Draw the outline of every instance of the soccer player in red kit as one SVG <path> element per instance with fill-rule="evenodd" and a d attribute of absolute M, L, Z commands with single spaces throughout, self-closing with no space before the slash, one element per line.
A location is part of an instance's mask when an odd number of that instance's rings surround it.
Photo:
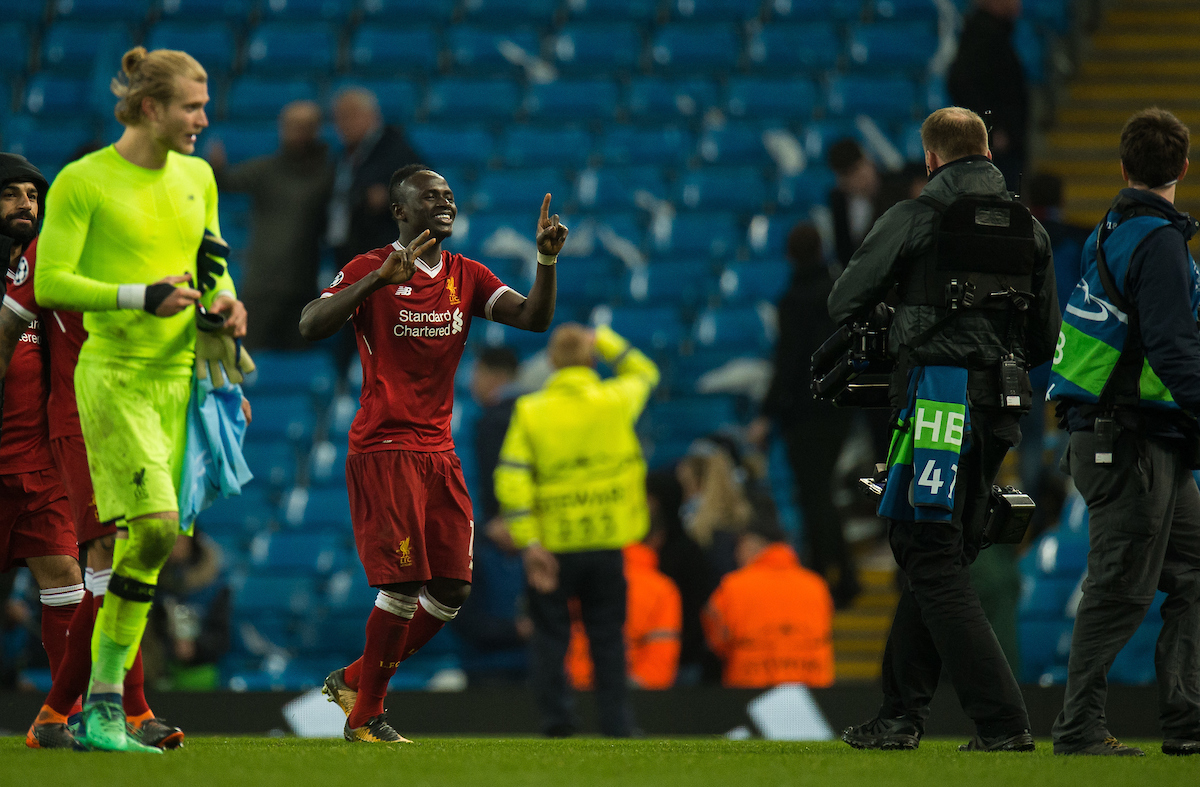
<path fill-rule="evenodd" d="M 363 371 L 361 406 L 351 427 L 347 479 L 355 541 L 370 583 L 380 591 L 367 623 L 365 652 L 358 661 L 329 675 L 323 691 L 348 714 L 343 736 L 349 741 L 407 743 L 388 723 L 382 706 L 388 683 L 400 662 L 420 649 L 444 624 L 454 618 L 470 591 L 474 529 L 472 507 L 450 434 L 454 378 L 473 318 L 480 317 L 527 330 L 546 331 L 553 317 L 556 291 L 555 264 L 568 230 L 549 210 L 551 195 L 545 195 L 537 228 L 538 273 L 527 299 L 506 286 L 481 263 L 441 250 L 441 242 L 450 236 L 457 211 L 453 194 L 445 179 L 421 164 L 397 169 L 389 184 L 390 206 L 400 232 L 396 243 L 353 258 L 302 314 L 299 331 L 310 341 L 330 337 L 349 319 L 354 323 Z"/>
<path fill-rule="evenodd" d="M 38 216 L 48 185 L 41 173 L 21 156 L 0 153 L 0 248 L 4 249 L 7 289 L 0 311 L 0 378 L 4 383 L 3 419 L 0 428 L 0 571 L 27 564 L 40 590 L 43 645 L 48 655 L 52 675 L 56 675 L 66 649 L 68 625 L 85 592 L 79 568 L 75 531 L 66 495 L 51 453 L 46 403 L 48 396 L 42 347 L 42 326 L 33 288 Z M 68 737 L 65 725 L 54 731 Z"/>

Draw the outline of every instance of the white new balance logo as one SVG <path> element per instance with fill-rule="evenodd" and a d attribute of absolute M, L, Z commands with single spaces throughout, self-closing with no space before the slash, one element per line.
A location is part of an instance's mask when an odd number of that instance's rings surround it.
<path fill-rule="evenodd" d="M 411 295 L 413 291 L 411 286 L 404 285 L 400 285 L 397 290 L 395 294 L 399 296 L 400 295 L 406 296 Z"/>

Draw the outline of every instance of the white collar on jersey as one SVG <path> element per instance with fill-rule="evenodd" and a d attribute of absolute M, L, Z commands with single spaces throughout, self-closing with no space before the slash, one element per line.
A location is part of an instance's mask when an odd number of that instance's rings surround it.
<path fill-rule="evenodd" d="M 443 267 L 443 263 L 440 257 L 438 263 L 435 267 L 429 267 L 422 259 L 418 258 L 415 262 L 415 267 L 423 272 L 431 278 L 436 277 L 441 271 Z M 397 239 L 392 245 L 394 249 L 399 250 L 403 248 Z"/>

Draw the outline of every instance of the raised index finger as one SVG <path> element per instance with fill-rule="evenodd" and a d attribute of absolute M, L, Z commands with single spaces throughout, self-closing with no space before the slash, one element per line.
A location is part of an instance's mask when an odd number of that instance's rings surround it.
<path fill-rule="evenodd" d="M 547 193 L 544 198 L 541 208 L 539 222 L 539 226 L 544 226 L 548 223 L 549 209 L 551 198 L 551 194 Z"/>

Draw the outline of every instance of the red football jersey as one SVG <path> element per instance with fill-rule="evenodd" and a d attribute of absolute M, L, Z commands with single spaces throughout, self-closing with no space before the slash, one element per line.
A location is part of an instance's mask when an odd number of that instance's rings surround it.
<path fill-rule="evenodd" d="M 3 305 L 22 318 L 30 321 L 17 344 L 6 375 L 2 430 L 0 434 L 0 475 L 32 472 L 52 467 L 53 461 L 49 446 L 47 406 L 48 390 L 43 353 L 40 311 L 35 300 L 33 283 L 36 249 L 36 239 L 21 257 L 16 270 L 7 269 L 8 285 Z"/>
<path fill-rule="evenodd" d="M 349 448 L 352 454 L 386 450 L 439 451 L 452 450 L 451 425 L 455 373 L 466 344 L 472 317 L 490 318 L 493 305 L 508 288 L 482 263 L 443 251 L 439 263 L 431 268 L 418 259 L 415 275 L 405 284 L 383 287 L 366 298 L 352 317 L 363 369 L 363 384 L 359 410 L 351 426 Z M 321 297 L 329 297 L 377 269 L 399 243 L 354 257 L 337 275 Z"/>
<path fill-rule="evenodd" d="M 88 335 L 83 325 L 82 314 L 78 312 L 56 310 L 48 312 L 44 334 L 48 345 L 50 375 L 48 408 L 50 439 L 82 435 L 73 380 L 80 350 Z"/>

